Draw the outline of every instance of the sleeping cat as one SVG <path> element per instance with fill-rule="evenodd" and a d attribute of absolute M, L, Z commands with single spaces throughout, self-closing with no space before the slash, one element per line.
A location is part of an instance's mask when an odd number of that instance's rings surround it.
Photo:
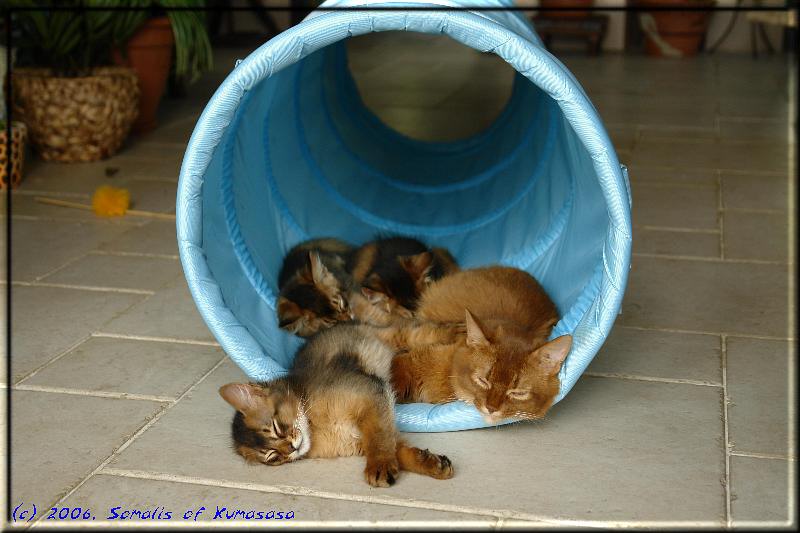
<path fill-rule="evenodd" d="M 361 285 L 361 292 L 369 303 L 388 314 L 408 318 L 412 317 L 420 295 L 431 282 L 447 274 L 458 270 L 458 266 L 451 254 L 443 248 L 434 248 L 429 250 L 427 246 L 418 240 L 406 237 L 391 237 L 377 239 L 363 245 L 352 254 L 348 263 L 348 270 L 355 281 Z"/>
<path fill-rule="evenodd" d="M 457 272 L 434 283 L 422 295 L 416 312 L 417 324 L 379 329 L 378 336 L 395 348 L 405 351 L 394 358 L 392 369 L 392 381 L 399 402 L 423 402 L 440 403 L 458 399 L 474 405 L 489 423 L 496 423 L 506 418 L 536 419 L 544 416 L 559 391 L 558 373 L 571 348 L 572 336 L 564 335 L 547 343 L 547 339 L 558 319 L 557 309 L 538 282 L 526 272 L 508 267 L 495 266 Z"/>
<path fill-rule="evenodd" d="M 278 280 L 279 294 L 277 312 L 280 327 L 303 337 L 307 337 L 322 329 L 331 327 L 338 322 L 352 319 L 347 297 L 348 293 L 353 290 L 353 282 L 345 267 L 350 256 L 355 249 L 349 244 L 331 237 L 306 241 L 297 245 L 290 250 L 284 259 Z"/>
<path fill-rule="evenodd" d="M 220 395 L 237 410 L 233 420 L 232 434 L 236 452 L 252 463 L 262 463 L 274 466 L 304 458 L 320 458 L 361 455 L 366 456 L 365 478 L 370 485 L 382 487 L 393 485 L 401 469 L 441 479 L 453 477 L 453 468 L 449 459 L 409 445 L 399 438 L 394 419 L 394 396 L 389 383 L 393 352 L 373 336 L 369 325 L 339 324 L 312 337 L 296 356 L 288 375 L 270 382 L 255 384 L 231 383 L 220 388 Z"/>

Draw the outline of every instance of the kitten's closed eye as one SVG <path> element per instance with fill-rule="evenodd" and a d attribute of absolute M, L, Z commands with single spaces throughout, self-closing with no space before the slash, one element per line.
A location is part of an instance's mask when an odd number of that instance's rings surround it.
<path fill-rule="evenodd" d="M 331 305 L 336 311 L 340 313 L 346 313 L 349 309 L 348 303 L 346 300 L 341 294 L 337 294 L 336 296 L 331 299 Z"/>
<path fill-rule="evenodd" d="M 484 377 L 476 374 L 477 375 L 473 375 L 473 380 L 477 385 L 483 389 L 487 390 L 491 387 L 491 383 Z"/>
<path fill-rule="evenodd" d="M 530 399 L 531 395 L 531 391 L 523 389 L 511 389 L 506 392 L 507 397 L 513 400 L 518 401 L 524 401 Z"/>
<path fill-rule="evenodd" d="M 285 461 L 283 456 L 275 450 L 270 449 L 265 451 L 264 462 L 269 465 L 276 465 L 281 464 Z"/>

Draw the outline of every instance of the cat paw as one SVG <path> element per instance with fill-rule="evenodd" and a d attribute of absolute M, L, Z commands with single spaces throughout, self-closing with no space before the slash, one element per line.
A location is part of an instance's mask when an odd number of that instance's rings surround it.
<path fill-rule="evenodd" d="M 431 452 L 427 449 L 421 451 L 420 449 L 421 461 L 426 467 L 428 475 L 436 479 L 451 479 L 454 475 L 454 469 L 452 463 L 448 457 L 444 455 L 438 455 Z"/>
<path fill-rule="evenodd" d="M 399 473 L 399 466 L 396 459 L 388 459 L 368 463 L 364 471 L 366 480 L 371 486 L 378 487 L 389 487 L 393 485 L 398 477 Z"/>

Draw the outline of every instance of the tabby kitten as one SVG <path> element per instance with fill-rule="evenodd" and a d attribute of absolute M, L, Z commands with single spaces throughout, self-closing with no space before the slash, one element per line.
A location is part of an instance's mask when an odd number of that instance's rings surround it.
<path fill-rule="evenodd" d="M 364 244 L 352 254 L 348 263 L 348 270 L 355 281 L 361 285 L 361 292 L 368 302 L 385 313 L 406 318 L 412 317 L 420 295 L 431 282 L 447 274 L 458 270 L 458 265 L 450 253 L 442 248 L 430 249 L 418 240 L 406 237 L 390 237 L 375 240 Z"/>
<path fill-rule="evenodd" d="M 453 467 L 448 457 L 412 447 L 399 438 L 394 419 L 394 396 L 389 382 L 392 351 L 372 335 L 369 325 L 339 324 L 312 337 L 298 353 L 287 376 L 265 383 L 231 383 L 220 388 L 220 395 L 237 410 L 233 420 L 232 433 L 235 451 L 251 463 L 262 463 L 274 466 L 305 458 L 323 458 L 360 455 L 366 456 L 365 479 L 371 486 L 388 487 L 396 481 L 401 469 L 441 479 L 453 477 Z"/>
<path fill-rule="evenodd" d="M 395 357 L 392 368 L 393 386 L 400 402 L 423 402 L 440 403 L 458 399 L 474 405 L 488 423 L 494 424 L 506 418 L 538 419 L 545 415 L 559 391 L 558 373 L 571 348 L 572 336 L 564 335 L 547 343 L 547 339 L 558 320 L 557 309 L 540 284 L 526 272 L 509 267 L 493 266 L 457 272 L 433 283 L 422 296 L 416 314 L 419 324 L 394 328 L 385 328 L 377 334 L 393 347 L 406 351 Z"/>
<path fill-rule="evenodd" d="M 337 322 L 353 319 L 348 303 L 347 294 L 354 289 L 352 278 L 346 271 L 346 263 L 355 249 L 352 245 L 336 239 L 324 238 L 306 241 L 292 248 L 285 257 L 278 279 L 279 294 L 277 312 L 280 327 L 303 337 L 307 337 L 322 329 L 331 327 Z"/>

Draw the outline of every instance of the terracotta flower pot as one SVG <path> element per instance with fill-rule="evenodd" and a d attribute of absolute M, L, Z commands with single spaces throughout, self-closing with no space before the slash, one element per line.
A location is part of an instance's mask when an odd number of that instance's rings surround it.
<path fill-rule="evenodd" d="M 543 8 L 588 8 L 592 6 L 594 0 L 540 0 L 539 5 Z M 584 18 L 590 15 L 590 11 L 586 10 L 571 10 L 569 11 L 544 11 L 540 12 L 540 16 L 566 18 Z"/>
<path fill-rule="evenodd" d="M 715 0 L 637 0 L 636 5 L 646 9 L 640 13 L 640 21 L 646 37 L 645 48 L 647 54 L 652 56 L 687 57 L 696 55 L 704 38 L 709 22 L 711 11 L 645 11 L 649 7 L 713 7 Z"/>
<path fill-rule="evenodd" d="M 140 94 L 139 109 L 139 116 L 133 127 L 133 131 L 139 134 L 147 133 L 155 128 L 157 124 L 156 116 L 159 104 L 165 91 L 171 65 L 174 40 L 172 28 L 167 16 L 150 19 L 136 32 L 126 45 L 126 58 L 118 51 L 114 51 L 114 60 L 117 64 L 131 67 L 136 73 L 139 79 Z"/>

